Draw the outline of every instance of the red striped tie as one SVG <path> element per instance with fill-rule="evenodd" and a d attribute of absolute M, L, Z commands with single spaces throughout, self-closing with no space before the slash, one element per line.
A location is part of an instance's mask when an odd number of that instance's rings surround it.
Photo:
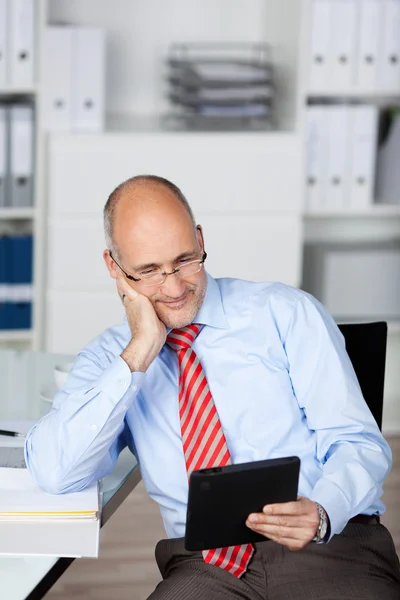
<path fill-rule="evenodd" d="M 193 324 L 181 329 L 172 330 L 167 337 L 167 344 L 177 352 L 180 370 L 179 385 L 179 407 L 183 447 L 188 475 L 195 470 L 231 464 L 231 458 L 226 441 L 204 371 L 194 351 L 191 346 L 203 326 L 197 324 Z M 254 550 L 252 544 L 241 545 L 207 550 L 203 550 L 203 556 L 206 563 L 222 568 L 237 577 L 241 576 L 246 570 Z"/>

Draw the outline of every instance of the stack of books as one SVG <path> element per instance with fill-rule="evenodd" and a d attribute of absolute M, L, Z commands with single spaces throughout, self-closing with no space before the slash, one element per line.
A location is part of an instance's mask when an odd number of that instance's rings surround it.
<path fill-rule="evenodd" d="M 271 105 L 273 94 L 271 65 L 268 59 L 268 48 L 264 45 L 219 45 L 181 44 L 171 46 L 168 62 L 169 97 L 173 108 L 173 115 L 179 119 L 189 127 L 225 129 L 252 128 L 262 128 L 269 125 L 271 118 Z"/>
<path fill-rule="evenodd" d="M 23 468 L 0 467 L 0 555 L 45 555 L 61 557 L 97 557 L 99 549 L 100 511 L 99 489 L 97 482 L 82 491 L 57 495 L 46 493 L 34 483 L 28 470 Z"/>

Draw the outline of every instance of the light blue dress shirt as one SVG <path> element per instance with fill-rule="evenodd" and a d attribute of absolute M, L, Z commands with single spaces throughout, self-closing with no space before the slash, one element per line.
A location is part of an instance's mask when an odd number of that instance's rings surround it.
<path fill-rule="evenodd" d="M 257 283 L 233 279 L 213 279 L 209 274 L 205 300 L 195 321 L 205 325 L 192 346 L 204 368 L 234 464 L 297 454 L 301 460 L 299 494 L 320 503 L 330 516 L 331 535 L 341 532 L 350 518 L 358 513 L 381 514 L 386 509 L 380 500 L 383 482 L 391 467 L 391 452 L 363 398 L 341 334 L 332 318 L 318 301 L 306 293 L 279 283 Z M 127 444 L 139 461 L 143 480 L 149 495 L 159 504 L 168 537 L 184 537 L 188 491 L 188 482 L 182 446 L 178 408 L 178 366 L 176 353 L 165 345 L 146 373 L 132 373 L 120 355 L 132 337 L 125 319 L 122 324 L 107 330 L 88 344 L 79 354 L 66 385 L 55 397 L 52 411 L 29 432 L 26 442 L 26 462 L 37 483 L 49 492 L 59 493 L 79 490 L 110 472 L 120 452 Z"/>

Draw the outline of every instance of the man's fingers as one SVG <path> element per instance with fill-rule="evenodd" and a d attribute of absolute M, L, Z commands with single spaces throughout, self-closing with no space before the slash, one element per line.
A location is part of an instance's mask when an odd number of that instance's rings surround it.
<path fill-rule="evenodd" d="M 304 527 L 299 527 L 275 525 L 259 523 L 255 525 L 251 525 L 251 529 L 255 531 L 273 539 L 281 538 L 292 539 L 302 539 L 312 533 L 314 536 L 314 532 L 310 529 L 309 533 Z"/>
<path fill-rule="evenodd" d="M 269 504 L 263 507 L 263 513 L 267 515 L 297 515 L 308 514 L 307 507 L 300 501 L 296 501 L 294 502 L 290 502 L 275 504 Z"/>
<path fill-rule="evenodd" d="M 249 525 L 253 527 L 264 526 L 270 526 L 281 527 L 290 529 L 291 528 L 304 529 L 304 527 L 308 527 L 308 523 L 307 520 L 299 519 L 297 515 L 275 515 L 265 515 L 262 513 L 253 513 L 255 514 L 250 514 L 247 520 Z"/>
<path fill-rule="evenodd" d="M 137 297 L 137 293 L 127 282 L 122 272 L 118 268 L 117 272 L 116 283 L 118 292 L 121 299 L 124 303 L 125 298 L 133 299 Z"/>
<path fill-rule="evenodd" d="M 301 527 L 302 520 L 300 522 L 297 516 L 281 515 L 265 515 L 261 513 L 255 516 L 253 521 L 250 518 L 253 515 L 249 515 L 249 522 L 253 522 L 255 524 L 273 525 L 285 527 Z"/>

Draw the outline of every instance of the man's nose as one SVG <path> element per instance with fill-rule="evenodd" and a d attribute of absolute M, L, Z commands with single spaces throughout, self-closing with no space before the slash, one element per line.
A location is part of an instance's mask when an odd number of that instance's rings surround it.
<path fill-rule="evenodd" d="M 161 287 L 162 293 L 171 298 L 176 298 L 176 299 L 180 298 L 183 294 L 186 286 L 184 282 L 176 272 L 167 276 L 165 281 Z"/>

